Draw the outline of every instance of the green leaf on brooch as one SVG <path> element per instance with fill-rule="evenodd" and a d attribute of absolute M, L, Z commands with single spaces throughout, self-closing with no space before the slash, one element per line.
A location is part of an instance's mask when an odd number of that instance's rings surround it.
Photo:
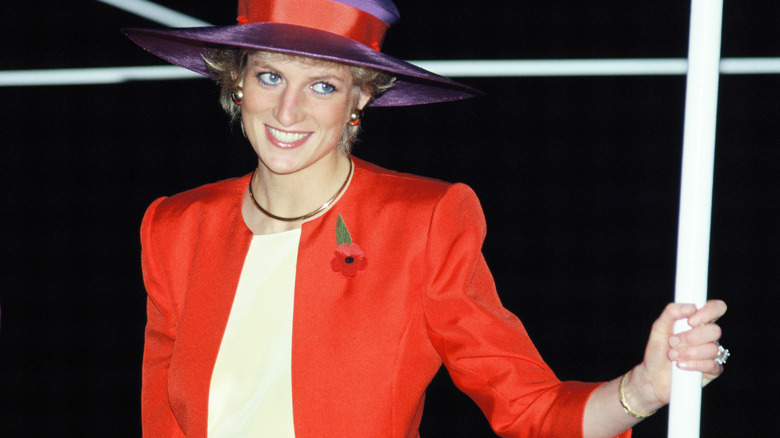
<path fill-rule="evenodd" d="M 351 236 L 344 221 L 339 213 L 337 220 L 336 234 L 337 240 L 337 245 L 346 244 L 352 244 Z"/>

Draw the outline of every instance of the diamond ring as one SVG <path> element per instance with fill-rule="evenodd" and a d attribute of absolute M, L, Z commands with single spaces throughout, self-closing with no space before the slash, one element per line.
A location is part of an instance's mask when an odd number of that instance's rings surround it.
<path fill-rule="evenodd" d="M 729 359 L 730 354 L 729 350 L 725 348 L 718 343 L 716 342 L 718 346 L 718 352 L 715 358 L 715 362 L 722 366 L 726 364 L 728 357 Z"/>

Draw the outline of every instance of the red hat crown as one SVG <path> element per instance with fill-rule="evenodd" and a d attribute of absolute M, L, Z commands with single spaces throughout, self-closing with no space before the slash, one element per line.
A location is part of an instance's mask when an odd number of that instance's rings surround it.
<path fill-rule="evenodd" d="M 385 34 L 390 25 L 396 22 L 400 16 L 392 1 L 384 0 L 239 0 L 237 22 L 241 24 L 268 22 L 296 25 L 321 30 L 345 37 L 365 45 L 375 50 L 380 50 Z"/>

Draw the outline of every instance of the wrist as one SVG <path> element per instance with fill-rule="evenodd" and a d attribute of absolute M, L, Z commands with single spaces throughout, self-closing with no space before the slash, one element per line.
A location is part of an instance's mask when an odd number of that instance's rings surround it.
<path fill-rule="evenodd" d="M 625 413 L 637 419 L 644 419 L 654 414 L 663 405 L 655 395 L 652 383 L 646 376 L 638 366 L 625 374 L 620 379 L 618 389 L 618 394 L 620 403 Z"/>

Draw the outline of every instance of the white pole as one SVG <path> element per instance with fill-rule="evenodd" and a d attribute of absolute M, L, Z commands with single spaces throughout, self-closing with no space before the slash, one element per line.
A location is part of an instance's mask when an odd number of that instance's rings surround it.
<path fill-rule="evenodd" d="M 675 293 L 675 301 L 679 303 L 693 303 L 700 307 L 706 303 L 715 139 L 723 0 L 692 0 L 691 13 L 685 109 L 684 132 Z M 668 438 L 698 438 L 700 433 L 701 397 L 701 373 L 680 370 L 673 364 L 668 431 Z M 675 331 L 680 332 L 690 328 L 683 319 L 676 324 Z"/>
<path fill-rule="evenodd" d="M 193 27 L 210 26 L 210 23 L 197 19 L 147 0 L 97 0 L 99 1 L 150 20 L 169 27 Z"/>

